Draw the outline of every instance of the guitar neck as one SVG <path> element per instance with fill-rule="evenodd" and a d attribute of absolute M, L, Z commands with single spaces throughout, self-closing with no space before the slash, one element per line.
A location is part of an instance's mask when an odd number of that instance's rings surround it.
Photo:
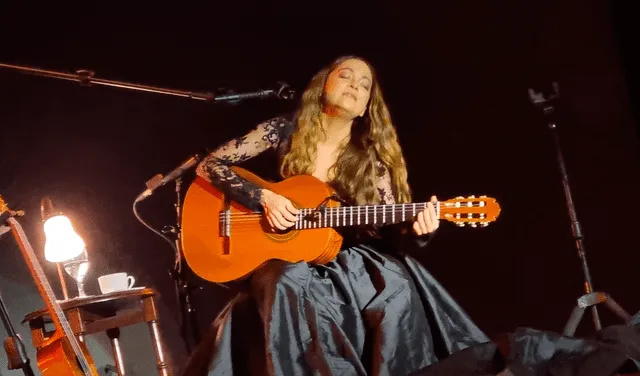
<path fill-rule="evenodd" d="M 426 208 L 427 202 L 422 203 L 391 204 L 383 205 L 346 206 L 338 207 L 327 207 L 318 209 L 306 208 L 301 210 L 301 214 L 296 222 L 295 227 L 297 229 L 340 227 L 364 225 L 383 225 L 399 223 L 413 220 L 420 211 Z M 435 207 L 437 216 L 440 217 L 440 205 L 436 202 Z"/>
<path fill-rule="evenodd" d="M 62 309 L 57 301 L 52 289 L 35 253 L 30 244 L 20 224 L 13 218 L 9 218 L 7 221 L 14 233 L 17 242 L 32 274 L 37 287 L 50 313 L 53 322 L 56 328 L 56 332 L 55 336 L 59 338 L 64 336 L 68 339 L 78 361 L 78 365 L 86 375 L 93 375 L 92 370 L 70 326 Z"/>

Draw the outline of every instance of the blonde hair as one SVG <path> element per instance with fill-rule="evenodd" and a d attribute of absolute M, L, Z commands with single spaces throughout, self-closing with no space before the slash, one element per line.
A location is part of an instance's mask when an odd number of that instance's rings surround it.
<path fill-rule="evenodd" d="M 301 104 L 295 118 L 296 127 L 292 134 L 289 148 L 282 160 L 280 174 L 285 178 L 295 175 L 312 173 L 315 159 L 317 155 L 317 143 L 324 138 L 324 131 L 321 125 L 321 115 L 323 108 L 323 95 L 325 83 L 330 73 L 345 60 L 357 59 L 367 63 L 373 75 L 370 100 L 364 115 L 355 119 L 352 128 L 350 141 L 345 145 L 332 169 L 334 175 L 331 185 L 343 199 L 357 205 L 380 204 L 380 196 L 376 188 L 376 180 L 382 172 L 378 162 L 390 172 L 392 192 L 397 204 L 411 202 L 411 193 L 408 185 L 406 165 L 389 111 L 386 105 L 373 68 L 366 60 L 355 56 L 342 56 L 321 70 L 313 77 L 302 95 Z"/>

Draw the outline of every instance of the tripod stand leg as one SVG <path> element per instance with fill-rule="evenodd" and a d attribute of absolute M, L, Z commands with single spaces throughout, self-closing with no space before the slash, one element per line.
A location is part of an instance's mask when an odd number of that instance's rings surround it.
<path fill-rule="evenodd" d="M 596 331 L 600 331 L 602 328 L 602 327 L 599 315 L 597 308 L 597 306 L 593 305 L 595 306 L 591 306 L 592 315 L 595 329 Z"/>
<path fill-rule="evenodd" d="M 607 296 L 607 300 L 606 298 L 605 303 L 610 310 L 615 314 L 621 318 L 625 323 L 629 323 L 632 319 L 632 316 L 623 309 L 621 305 L 620 305 L 608 295 Z"/>
<path fill-rule="evenodd" d="M 574 308 L 568 321 L 563 331 L 563 335 L 568 336 L 573 336 L 583 316 L 586 307 L 578 306 Z"/>

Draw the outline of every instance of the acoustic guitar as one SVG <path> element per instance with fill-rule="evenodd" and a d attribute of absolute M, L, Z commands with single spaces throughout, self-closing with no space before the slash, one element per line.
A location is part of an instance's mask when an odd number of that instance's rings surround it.
<path fill-rule="evenodd" d="M 38 289 L 45 303 L 55 329 L 51 337 L 45 340 L 40 348 L 37 348 L 37 366 L 43 376 L 99 376 L 98 371 L 84 343 L 79 342 L 72 330 L 54 294 L 36 255 L 29 242 L 20 224 L 13 218 L 6 219 L 21 250 Z M 6 217 L 9 209 L 0 195 L 0 218 Z"/>
<path fill-rule="evenodd" d="M 310 175 L 295 176 L 276 183 L 267 182 L 247 170 L 234 166 L 232 170 L 242 177 L 262 187 L 288 198 L 300 211 L 294 226 L 286 231 L 273 231 L 263 213 L 253 211 L 232 200 L 200 176 L 196 177 L 187 190 L 182 209 L 182 246 L 185 259 L 196 275 L 211 282 L 227 282 L 243 278 L 269 259 L 278 259 L 293 262 L 304 261 L 321 264 L 333 260 L 341 248 L 342 238 L 334 228 L 346 226 L 381 225 L 412 221 L 419 212 L 426 207 L 426 203 L 354 206 L 341 206 L 340 201 L 329 199 L 336 194 L 327 184 Z M 479 197 L 470 196 L 466 198 L 461 197 L 439 202 L 435 205 L 438 218 L 463 226 L 482 227 L 496 220 L 501 210 L 495 199 L 483 196 Z"/>

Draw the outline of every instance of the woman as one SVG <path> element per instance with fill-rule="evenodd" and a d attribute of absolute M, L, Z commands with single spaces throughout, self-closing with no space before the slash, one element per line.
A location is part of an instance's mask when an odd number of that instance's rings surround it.
<path fill-rule="evenodd" d="M 212 331 L 192 357 L 185 375 L 405 375 L 425 367 L 454 352 L 489 341 L 422 266 L 403 252 L 412 244 L 400 240 L 412 240 L 423 248 L 440 223 L 430 202 L 407 227 L 387 226 L 346 233 L 342 250 L 333 261 L 325 265 L 273 261 L 252 273 L 250 292 L 233 300 L 216 320 Z M 280 157 L 280 173 L 283 178 L 308 173 L 333 186 L 341 199 L 351 204 L 405 203 L 411 201 L 404 158 L 374 71 L 364 59 L 344 56 L 316 74 L 303 94 L 301 106 L 293 119 L 275 118 L 258 125 L 253 131 L 223 145 L 206 157 L 196 172 L 237 201 L 252 209 L 263 210 L 274 230 L 283 230 L 293 225 L 298 211 L 287 198 L 257 186 L 237 176 L 230 168 L 269 149 L 275 149 Z"/>

